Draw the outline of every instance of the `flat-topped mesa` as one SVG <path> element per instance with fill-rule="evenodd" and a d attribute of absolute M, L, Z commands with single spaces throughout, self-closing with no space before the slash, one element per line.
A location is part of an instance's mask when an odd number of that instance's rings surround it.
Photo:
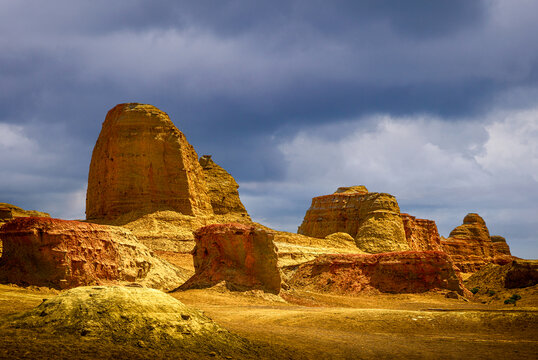
<path fill-rule="evenodd" d="M 513 259 L 510 255 L 510 251 L 506 242 L 494 246 L 485 222 L 482 217 L 475 213 L 470 213 L 465 216 L 462 224 L 454 229 L 446 239 L 442 239 L 441 243 L 445 252 L 451 256 L 455 263 L 462 272 L 475 272 L 484 266 L 489 263 L 496 263 L 502 265 L 508 263 Z"/>
<path fill-rule="evenodd" d="M 238 217 L 250 221 L 250 217 L 240 199 L 238 190 L 239 186 L 233 177 L 224 169 L 213 161 L 210 155 L 204 155 L 198 160 L 204 173 L 211 204 L 214 214 L 219 215 L 234 215 Z"/>
<path fill-rule="evenodd" d="M 151 212 L 161 210 L 172 210 L 187 215 L 197 215 L 212 214 L 211 204 L 204 179 L 203 171 L 198 162 L 198 157 L 194 149 L 172 122 L 166 113 L 153 106 L 135 103 L 118 104 L 108 112 L 98 139 L 93 151 L 89 174 L 86 204 L 86 216 L 88 220 L 113 219 L 133 211 Z"/>
<path fill-rule="evenodd" d="M 399 207 L 394 196 L 384 193 L 369 193 L 363 185 L 358 187 L 340 188 L 335 194 L 313 197 L 311 207 L 307 210 L 302 224 L 298 229 L 297 233 L 318 238 L 324 238 L 332 233 L 343 232 L 351 235 L 355 240 L 357 247 L 363 251 L 370 253 L 377 253 L 395 251 L 405 251 L 411 249 L 407 243 Z"/>
<path fill-rule="evenodd" d="M 420 219 L 405 213 L 401 213 L 407 241 L 410 248 L 415 251 L 443 251 L 441 240 L 435 221 L 426 219 Z"/>

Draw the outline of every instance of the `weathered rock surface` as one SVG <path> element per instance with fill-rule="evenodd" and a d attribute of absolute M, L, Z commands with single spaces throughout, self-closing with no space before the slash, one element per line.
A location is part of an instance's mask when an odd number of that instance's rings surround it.
<path fill-rule="evenodd" d="M 450 234 L 448 238 L 441 241 L 444 251 L 450 255 L 457 266 L 462 272 L 469 273 L 477 271 L 488 263 L 495 263 L 501 265 L 508 263 L 514 258 L 505 254 L 504 251 L 500 253 L 496 252 L 490 237 L 489 231 L 484 220 L 477 213 L 468 213 L 465 217 L 462 225 L 455 228 Z"/>
<path fill-rule="evenodd" d="M 195 234 L 196 245 L 193 254 L 194 258 L 195 274 L 179 288 L 184 289 L 210 287 L 224 281 L 229 288 L 236 290 L 243 290 L 258 289 L 277 294 L 280 290 L 281 284 L 281 275 L 278 266 L 277 250 L 274 244 L 272 233 L 262 229 L 235 223 L 209 225 L 198 230 Z"/>
<path fill-rule="evenodd" d="M 229 332 L 198 311 L 187 306 L 171 296 L 155 289 L 112 286 L 89 286 L 71 289 L 53 298 L 44 300 L 40 305 L 28 312 L 18 316 L 12 322 L 12 326 L 20 328 L 32 328 L 37 330 L 60 335 L 65 334 L 82 336 L 137 345 L 146 344 L 151 347 L 174 346 L 181 348 L 208 349 L 248 348 L 249 343 L 240 337 Z"/>
<path fill-rule="evenodd" d="M 186 280 L 188 274 L 157 258 L 126 229 L 118 227 L 47 218 L 29 217 L 16 219 L 0 227 L 0 237 L 4 243 L 4 253 L 0 261 L 0 281 L 25 285 L 47 286 L 62 289 L 91 284 L 124 283 L 136 282 L 146 286 L 164 289 L 173 289 Z"/>
<path fill-rule="evenodd" d="M 434 251 L 420 252 L 409 251 L 378 254 L 351 254 L 323 255 L 314 260 L 299 266 L 288 282 L 292 286 L 310 290 L 352 295 L 362 292 L 416 293 L 437 289 L 444 289 L 457 292 L 462 296 L 466 291 L 452 261 L 446 253 Z"/>
<path fill-rule="evenodd" d="M 209 193 L 211 204 L 214 214 L 218 215 L 222 215 L 226 214 L 231 215 L 235 215 L 240 219 L 251 220 L 245 208 L 240 199 L 238 190 L 239 186 L 233 177 L 225 170 L 214 162 L 210 155 L 205 155 L 200 158 L 199 162 L 202 168 Z"/>
<path fill-rule="evenodd" d="M 499 291 L 505 289 L 524 288 L 534 286 L 538 284 L 538 260 L 526 260 L 518 259 L 504 265 L 488 264 L 472 275 L 466 281 L 466 285 L 469 289 L 476 288 L 481 292 L 485 294 L 487 290 Z"/>
<path fill-rule="evenodd" d="M 165 113 L 153 106 L 134 103 L 117 105 L 109 111 L 103 124 L 101 132 L 93 151 L 89 173 L 86 208 L 86 215 L 88 220 L 105 219 L 113 219 L 130 212 L 139 212 L 148 213 L 160 210 L 172 210 L 189 216 L 212 214 L 211 205 L 204 178 L 203 170 L 198 162 L 198 157 L 194 149 Z"/>
<path fill-rule="evenodd" d="M 0 203 L 0 228 L 4 224 L 16 218 L 23 217 L 51 217 L 48 213 L 32 210 L 23 210 L 22 208 L 6 203 Z M 0 257 L 2 256 L 3 246 L 1 238 L 0 239 Z"/>
<path fill-rule="evenodd" d="M 441 240 L 435 221 L 426 219 L 420 219 L 405 213 L 401 213 L 406 237 L 409 247 L 415 251 L 443 251 L 441 244 Z"/>
<path fill-rule="evenodd" d="M 501 236 L 496 235 L 490 237 L 492 244 L 493 252 L 497 255 L 506 255 L 511 256 L 510 248 L 509 247 L 507 243 L 505 238 Z"/>
<path fill-rule="evenodd" d="M 298 233 L 312 237 L 323 238 L 333 233 L 344 232 L 354 237 L 358 248 L 369 253 L 377 253 L 393 251 L 403 251 L 411 249 L 407 242 L 398 204 L 394 196 L 384 193 L 368 193 L 364 186 L 339 188 L 336 193 L 329 195 L 314 197 L 301 225 L 298 229 Z"/>

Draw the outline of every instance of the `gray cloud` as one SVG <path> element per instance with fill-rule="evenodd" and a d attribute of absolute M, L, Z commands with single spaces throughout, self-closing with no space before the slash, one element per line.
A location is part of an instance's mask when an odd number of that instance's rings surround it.
<path fill-rule="evenodd" d="M 167 112 L 200 153 L 210 153 L 241 182 L 250 185 L 247 195 L 254 205 L 264 186 L 290 186 L 304 197 L 272 198 L 272 213 L 265 215 L 267 222 L 290 227 L 313 194 L 288 184 L 290 167 L 278 144 L 289 143 L 309 129 L 323 129 L 323 139 L 338 139 L 340 131 L 353 131 L 358 124 L 373 131 L 370 115 L 381 113 L 399 119 L 438 119 L 428 135 L 443 134 L 432 143 L 441 146 L 439 156 L 455 151 L 467 166 L 481 167 L 480 175 L 503 170 L 490 163 L 464 162 L 475 154 L 471 148 L 450 150 L 450 142 L 443 140 L 446 129 L 477 131 L 471 138 L 474 144 L 484 144 L 489 133 L 484 124 L 493 109 L 513 114 L 522 109 L 535 108 L 538 89 L 538 44 L 532 37 L 538 30 L 535 18 L 538 5 L 532 2 L 507 0 L 471 1 L 309 1 L 305 0 L 265 2 L 241 1 L 74 1 L 0 0 L 0 125 L 13 126 L 26 140 L 16 152 L 1 154 L 3 182 L 0 198 L 28 208 L 54 209 L 63 217 L 79 217 L 80 211 L 75 204 L 85 185 L 91 152 L 107 110 L 118 103 L 132 101 L 150 103 Z M 445 196 L 438 187 L 423 188 L 420 199 L 398 187 L 393 192 L 414 201 L 414 208 L 436 213 L 436 196 Z M 392 189 L 381 177 L 372 179 L 388 191 Z M 469 181 L 469 193 L 479 182 L 462 177 L 459 182 Z M 334 190 L 328 185 L 316 188 L 322 193 Z M 394 173 L 401 164 L 387 160 Z M 24 143 L 38 156 L 28 155 Z M 504 147 L 498 142 L 491 151 Z"/>

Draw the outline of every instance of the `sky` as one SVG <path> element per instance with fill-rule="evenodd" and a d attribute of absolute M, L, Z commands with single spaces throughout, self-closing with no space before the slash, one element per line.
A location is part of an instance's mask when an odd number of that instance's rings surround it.
<path fill-rule="evenodd" d="M 339 187 L 363 184 L 371 191 L 395 194 L 402 212 L 436 221 L 441 235 L 446 237 L 470 211 L 482 214 L 492 234 L 505 236 L 515 256 L 538 259 L 538 25 L 538 2 L 531 0 L 395 0 L 335 1 L 305 0 L 287 1 L 61 0 L 0 0 L 0 200 L 28 209 L 46 211 L 55 217 L 70 219 L 84 218 L 86 185 L 91 154 L 107 111 L 120 102 L 151 103 L 167 113 L 200 155 L 209 154 L 238 180 L 241 199 L 254 220 L 279 230 L 296 231 L 313 197 L 332 193 Z"/>

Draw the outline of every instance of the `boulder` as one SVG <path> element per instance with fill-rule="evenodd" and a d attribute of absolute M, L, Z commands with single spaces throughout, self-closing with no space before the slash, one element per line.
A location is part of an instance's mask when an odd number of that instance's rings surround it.
<path fill-rule="evenodd" d="M 198 162 L 198 157 L 194 149 L 187 141 L 184 135 L 175 126 L 166 113 L 153 106 L 135 103 L 118 104 L 109 111 L 103 124 L 102 129 L 93 151 L 89 172 L 86 206 L 86 216 L 88 220 L 113 219 L 130 212 L 149 213 L 160 210 L 171 210 L 191 216 L 212 214 L 211 204 L 204 179 L 203 171 Z"/>
<path fill-rule="evenodd" d="M 450 255 L 457 266 L 462 272 L 469 273 L 475 272 L 484 266 L 489 263 L 495 263 L 501 265 L 511 262 L 514 258 L 502 252 L 497 252 L 493 244 L 486 224 L 482 217 L 475 213 L 468 213 L 465 217 L 462 225 L 455 228 L 446 239 L 442 239 L 441 243 L 444 250 Z"/>
<path fill-rule="evenodd" d="M 363 292 L 409 293 L 419 293 L 431 290 L 446 290 L 455 291 L 462 296 L 465 291 L 461 279 L 456 272 L 456 268 L 448 255 L 442 252 L 434 251 L 419 252 L 409 251 L 377 254 L 345 254 L 323 255 L 312 261 L 300 265 L 289 280 L 289 285 L 307 290 L 336 293 L 346 295 L 353 295 Z"/>
<path fill-rule="evenodd" d="M 56 219 L 35 217 L 27 217 L 14 220 L 0 227 L 0 237 L 4 243 L 4 253 L 0 261 L 0 282 L 24 285 L 46 286 L 61 289 L 93 284 L 124 283 L 136 282 L 146 286 L 162 289 L 173 289 L 187 279 L 188 274 L 157 258 L 127 230 L 119 227 L 101 225 Z"/>
<path fill-rule="evenodd" d="M 195 274 L 178 289 L 203 288 L 213 286 L 224 281 L 229 289 L 236 290 L 243 290 L 258 289 L 275 294 L 279 293 L 282 281 L 278 263 L 277 250 L 273 241 L 273 233 L 251 226 L 234 223 L 227 224 L 215 224 L 206 226 L 196 231 L 195 237 L 196 244 L 193 252 L 194 260 Z"/>
<path fill-rule="evenodd" d="M 238 190 L 239 186 L 235 180 L 228 172 L 218 165 L 212 160 L 211 155 L 205 155 L 200 158 L 199 162 L 203 170 L 212 208 L 215 215 L 235 215 L 238 219 L 242 219 L 250 221 L 250 217 L 240 199 Z"/>
<path fill-rule="evenodd" d="M 323 238 L 333 233 L 342 232 L 349 234 L 355 239 L 357 247 L 363 251 L 370 253 L 377 253 L 393 251 L 403 251 L 411 249 L 406 240 L 404 228 L 398 204 L 394 196 L 384 193 L 369 193 L 364 186 L 340 188 L 333 194 L 313 198 L 311 207 L 307 211 L 301 225 L 298 229 L 298 233 L 312 237 Z"/>
<path fill-rule="evenodd" d="M 401 213 L 406 239 L 410 248 L 415 251 L 443 251 L 441 244 L 441 240 L 435 221 L 426 219 L 420 219 L 405 213 Z"/>

